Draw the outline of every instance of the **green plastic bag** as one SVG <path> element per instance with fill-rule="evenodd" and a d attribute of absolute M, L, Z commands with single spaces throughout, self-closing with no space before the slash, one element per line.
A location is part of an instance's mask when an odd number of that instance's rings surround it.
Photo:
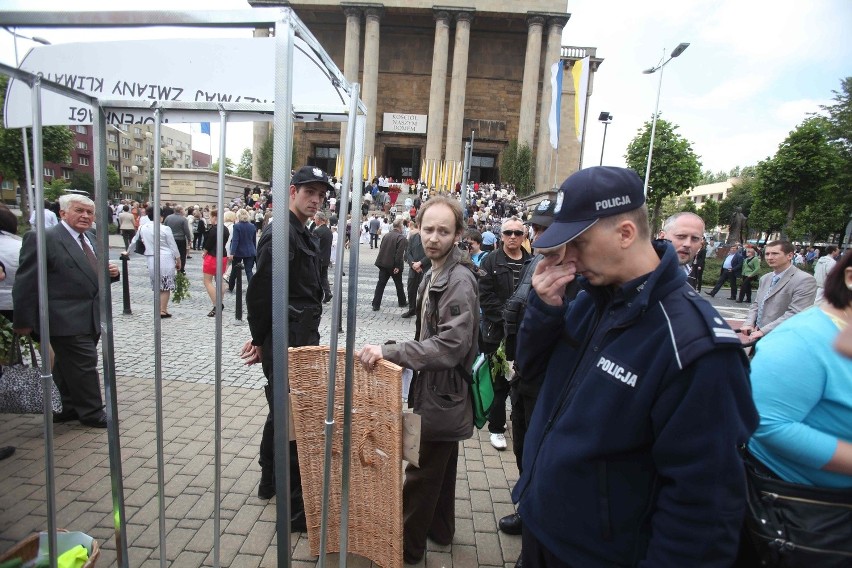
<path fill-rule="evenodd" d="M 480 429 L 485 425 L 488 420 L 488 415 L 494 399 L 494 392 L 490 367 L 488 357 L 484 354 L 480 354 L 475 361 L 473 366 L 470 385 L 473 408 L 474 422 L 475 426 Z"/>

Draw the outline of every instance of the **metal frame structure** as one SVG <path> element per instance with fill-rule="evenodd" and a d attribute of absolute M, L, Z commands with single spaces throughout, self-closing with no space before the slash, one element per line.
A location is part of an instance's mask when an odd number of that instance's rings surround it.
<path fill-rule="evenodd" d="M 352 227 L 360 225 L 361 167 L 366 109 L 358 97 L 359 84 L 350 85 L 313 35 L 290 8 L 263 8 L 240 11 L 171 12 L 167 11 L 65 12 L 26 12 L 0 11 L 0 22 L 13 27 L 102 28 L 167 26 L 172 27 L 235 28 L 271 27 L 275 34 L 275 103 L 228 103 L 103 100 L 46 80 L 37 74 L 0 64 L 0 72 L 29 85 L 32 93 L 32 123 L 35 172 L 42 170 L 42 89 L 56 92 L 93 107 L 96 218 L 108 219 L 106 139 L 107 113 L 120 109 L 153 110 L 158 156 L 162 121 L 171 112 L 216 111 L 220 117 L 220 156 L 226 155 L 226 133 L 229 116 L 241 113 L 262 113 L 274 121 L 273 180 L 273 202 L 284 211 L 289 211 L 292 135 L 295 118 L 311 117 L 310 105 L 293 106 L 293 64 L 295 37 L 305 42 L 322 64 L 332 85 L 349 96 L 348 107 L 343 98 L 338 113 L 322 108 L 323 120 L 347 119 L 357 127 L 349 129 L 341 210 L 346 212 L 349 186 L 354 189 Z M 273 348 L 277 355 L 272 377 L 275 442 L 276 489 L 279 496 L 289 495 L 289 431 L 288 320 L 287 316 L 289 225 L 284 216 L 273 228 L 273 278 L 279 285 L 273 297 Z M 99 273 L 103 376 L 105 394 L 117 559 L 119 566 L 129 567 L 119 429 L 109 264 L 109 231 L 98 231 L 96 251 L 100 262 Z M 356 318 L 358 247 L 351 251 L 347 321 L 345 395 L 343 506 L 341 513 L 341 567 L 346 565 L 351 399 Z M 153 291 L 154 339 L 160 566 L 166 565 L 161 344 L 158 289 Z M 56 568 L 56 516 L 51 399 L 48 342 L 42 342 L 41 352 L 44 399 L 44 429 L 50 566 Z M 222 310 L 216 302 L 215 385 L 214 566 L 220 566 Z M 41 337 L 49 337 L 43 215 L 36 215 Z M 289 566 L 290 497 L 277 500 L 278 566 Z M 324 563 L 333 418 L 325 420 L 326 454 L 320 564 Z M 337 334 L 331 333 L 328 416 L 333 417 L 333 399 L 337 351 Z M 160 161 L 154 163 L 153 209 L 160 210 Z M 159 223 L 154 223 L 154 271 L 160 272 Z M 340 245 L 334 278 L 335 289 L 342 287 L 343 249 Z M 224 211 L 224 168 L 220 168 L 217 209 Z M 43 176 L 35 175 L 35 204 L 44 201 Z M 222 290 L 222 248 L 217 251 L 216 289 Z M 332 331 L 341 325 L 342 306 L 336 302 L 332 311 Z M 217 223 L 217 243 L 223 240 L 223 223 Z M 345 234 L 346 217 L 340 216 L 339 235 Z"/>

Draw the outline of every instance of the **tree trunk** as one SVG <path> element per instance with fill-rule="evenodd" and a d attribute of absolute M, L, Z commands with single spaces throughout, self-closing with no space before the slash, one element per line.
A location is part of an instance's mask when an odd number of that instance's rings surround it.
<path fill-rule="evenodd" d="M 18 179 L 18 183 L 21 189 L 21 194 L 20 207 L 24 221 L 26 222 L 29 220 L 30 214 L 29 192 L 26 186 L 26 176 L 24 171 L 22 171 L 17 173 Z"/>
<path fill-rule="evenodd" d="M 660 230 L 660 222 L 659 218 L 662 202 L 662 198 L 660 197 L 655 199 L 652 212 L 652 219 L 651 223 L 652 235 L 657 235 Z"/>
<path fill-rule="evenodd" d="M 789 240 L 788 235 L 789 229 L 793 220 L 796 208 L 795 199 L 791 200 L 789 205 L 785 223 L 781 230 L 781 240 Z"/>

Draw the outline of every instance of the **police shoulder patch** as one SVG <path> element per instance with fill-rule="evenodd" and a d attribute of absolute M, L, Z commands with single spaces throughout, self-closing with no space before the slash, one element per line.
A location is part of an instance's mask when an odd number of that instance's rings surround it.
<path fill-rule="evenodd" d="M 450 309 L 450 314 L 453 316 L 459 316 L 461 312 L 459 305 L 452 305 L 448 308 Z"/>
<path fill-rule="evenodd" d="M 728 323 L 713 306 L 707 301 L 699 296 L 693 290 L 686 292 L 686 296 L 690 303 L 694 308 L 699 318 L 703 323 L 706 330 L 715 344 L 721 344 L 730 343 L 740 345 L 739 337 L 736 332 L 732 330 Z"/>

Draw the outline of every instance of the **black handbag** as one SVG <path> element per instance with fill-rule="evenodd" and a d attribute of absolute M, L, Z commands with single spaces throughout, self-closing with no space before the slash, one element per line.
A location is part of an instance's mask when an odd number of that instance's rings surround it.
<path fill-rule="evenodd" d="M 23 361 L 20 344 L 22 340 L 21 336 L 15 335 L 13 341 L 13 349 L 12 353 L 15 358 L 10 365 L 4 367 L 0 381 L 0 413 L 19 414 L 42 414 L 44 410 L 43 403 L 43 385 L 32 342 L 28 341 L 31 358 L 31 366 L 27 366 Z M 51 399 L 53 411 L 57 413 L 62 411 L 61 397 L 55 383 L 51 382 Z"/>
<path fill-rule="evenodd" d="M 140 233 L 137 240 L 135 245 L 134 252 L 137 254 L 144 255 L 146 249 L 142 238 Z"/>
<path fill-rule="evenodd" d="M 748 506 L 745 525 L 747 534 L 762 565 L 780 568 L 797 568 L 801 567 L 838 568 L 852 566 L 852 490 L 822 488 L 792 483 L 779 479 L 751 454 L 746 454 L 745 458 L 748 486 Z"/>

